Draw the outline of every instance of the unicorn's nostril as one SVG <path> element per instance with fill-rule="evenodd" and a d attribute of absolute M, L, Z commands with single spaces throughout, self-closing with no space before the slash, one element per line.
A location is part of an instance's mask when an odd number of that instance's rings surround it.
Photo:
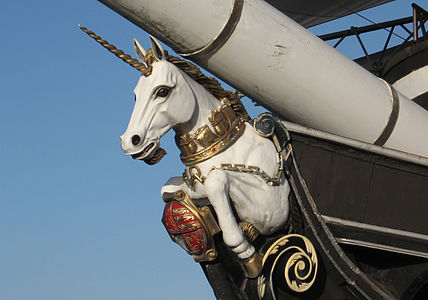
<path fill-rule="evenodd" d="M 140 136 L 138 135 L 133 135 L 131 139 L 132 143 L 134 146 L 139 144 L 141 140 Z"/>

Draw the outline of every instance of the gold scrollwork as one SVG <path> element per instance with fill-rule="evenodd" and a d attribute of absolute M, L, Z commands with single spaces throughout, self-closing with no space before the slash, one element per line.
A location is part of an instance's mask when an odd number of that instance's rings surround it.
<path fill-rule="evenodd" d="M 276 288 L 287 288 L 295 292 L 300 293 L 307 291 L 314 283 L 317 275 L 318 265 L 318 261 L 316 251 L 310 240 L 301 235 L 295 234 L 289 234 L 280 238 L 273 243 L 266 252 L 263 258 L 263 269 L 258 281 L 258 287 L 260 298 L 262 300 L 265 293 L 275 295 Z M 272 274 L 283 274 L 282 280 L 274 276 Z"/>

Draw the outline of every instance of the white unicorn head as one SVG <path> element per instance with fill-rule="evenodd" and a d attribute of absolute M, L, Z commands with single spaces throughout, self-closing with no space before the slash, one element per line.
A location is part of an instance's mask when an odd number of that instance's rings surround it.
<path fill-rule="evenodd" d="M 195 94 L 186 75 L 166 59 L 168 55 L 157 40 L 150 36 L 152 49 L 146 52 L 138 41 L 134 39 L 134 45 L 137 56 L 150 67 L 151 71 L 149 76 L 143 73 L 134 91 L 135 97 L 135 106 L 126 132 L 121 136 L 122 146 L 125 153 L 132 156 L 133 158 L 143 160 L 151 164 L 157 162 L 166 153 L 159 148 L 160 142 L 160 138 L 172 128 L 180 132 L 183 128 L 194 122 L 196 109 L 196 101 Z"/>

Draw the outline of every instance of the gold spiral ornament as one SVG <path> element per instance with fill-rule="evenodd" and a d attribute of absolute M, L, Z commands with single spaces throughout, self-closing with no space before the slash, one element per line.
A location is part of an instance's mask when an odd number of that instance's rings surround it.
<path fill-rule="evenodd" d="M 259 299 L 277 299 L 277 295 L 279 290 L 301 293 L 305 292 L 311 288 L 316 280 L 318 268 L 318 261 L 316 251 L 309 239 L 301 235 L 295 234 L 290 234 L 282 237 L 275 241 L 266 252 L 263 258 L 263 267 L 258 282 Z"/>
<path fill-rule="evenodd" d="M 284 274 L 287 284 L 289 288 L 296 292 L 303 292 L 309 289 L 313 285 L 316 276 L 318 263 L 317 262 L 317 258 L 315 250 L 313 246 L 307 238 L 303 237 L 301 238 L 305 244 L 305 248 L 291 247 L 298 251 L 291 255 L 287 261 L 286 265 L 284 269 Z"/>

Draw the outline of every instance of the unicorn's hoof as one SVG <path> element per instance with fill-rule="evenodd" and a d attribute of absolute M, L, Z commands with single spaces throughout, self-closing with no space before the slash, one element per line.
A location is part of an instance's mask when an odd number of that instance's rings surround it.
<path fill-rule="evenodd" d="M 262 267 L 262 258 L 256 251 L 252 256 L 244 260 L 243 263 L 245 274 L 247 278 L 255 278 L 260 274 Z"/>

